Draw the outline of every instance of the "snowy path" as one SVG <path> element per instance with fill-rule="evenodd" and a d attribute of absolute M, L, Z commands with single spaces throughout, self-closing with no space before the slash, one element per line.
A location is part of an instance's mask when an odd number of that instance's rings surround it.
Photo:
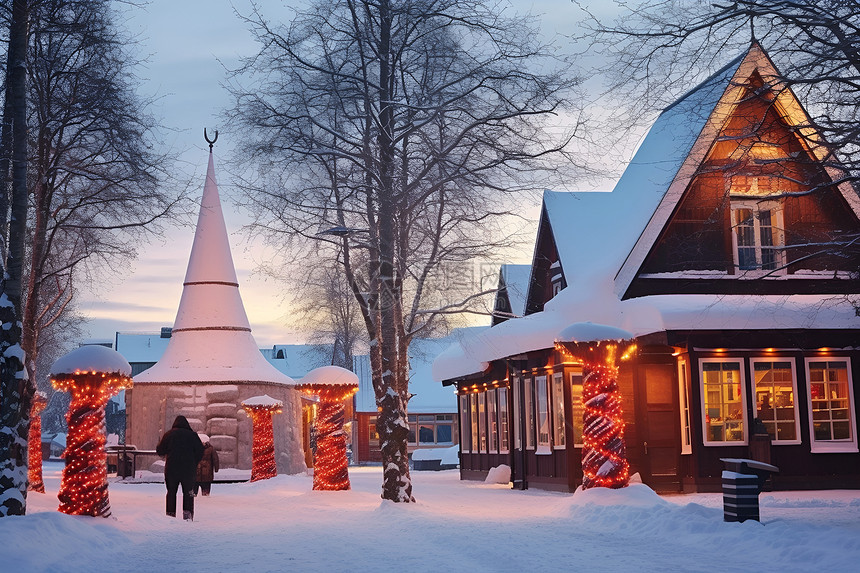
<path fill-rule="evenodd" d="M 594 490 L 574 496 L 536 490 L 521 492 L 498 486 L 459 481 L 457 472 L 413 472 L 417 504 L 400 506 L 380 501 L 381 469 L 375 468 L 351 469 L 352 492 L 311 492 L 311 478 L 283 476 L 254 484 L 214 484 L 212 498 L 197 498 L 195 523 L 164 517 L 164 485 L 111 483 L 112 519 L 72 517 L 56 513 L 60 464 L 45 465 L 47 495 L 30 494 L 30 516 L 0 520 L 0 537 L 8 543 L 2 571 L 28 572 L 127 571 L 320 571 L 562 571 L 566 570 L 664 572 L 853 570 L 860 558 L 860 491 L 763 493 L 762 516 L 764 523 L 723 524 L 721 498 L 714 493 L 659 498 L 642 485 L 618 491 Z M 385 561 L 379 546 L 392 547 L 397 563 Z"/>

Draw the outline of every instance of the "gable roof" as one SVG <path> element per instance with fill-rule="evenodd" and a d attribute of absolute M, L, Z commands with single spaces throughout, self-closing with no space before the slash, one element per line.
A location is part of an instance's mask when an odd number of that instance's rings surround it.
<path fill-rule="evenodd" d="M 502 264 L 500 271 L 500 277 L 504 284 L 505 289 L 511 308 L 511 313 L 516 316 L 523 316 L 525 312 L 528 289 L 531 276 L 531 265 L 523 264 Z M 499 288 L 503 287 L 500 283 Z"/>
<path fill-rule="evenodd" d="M 773 63 L 758 43 L 754 42 L 746 53 L 738 57 L 670 106 L 659 116 L 613 191 L 628 195 L 639 186 L 644 193 L 654 192 L 656 201 L 647 221 L 615 276 L 615 292 L 623 298 L 655 241 L 666 225 L 694 176 L 745 93 L 747 79 L 756 71 L 775 92 L 777 105 L 788 123 L 802 130 L 805 142 L 819 142 L 808 150 L 819 160 L 825 159 L 829 153 L 820 138 L 809 125 L 810 118 L 790 89 L 779 79 L 780 75 Z M 842 181 L 838 186 L 840 192 L 856 215 L 860 218 L 860 199 L 849 182 Z M 832 165 L 826 167 L 829 177 L 838 181 L 840 176 Z"/>

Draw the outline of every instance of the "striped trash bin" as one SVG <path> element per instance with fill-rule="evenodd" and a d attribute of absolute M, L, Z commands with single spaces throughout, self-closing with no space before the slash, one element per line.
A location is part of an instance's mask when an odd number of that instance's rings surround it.
<path fill-rule="evenodd" d="M 765 482 L 771 474 L 779 471 L 776 466 L 754 460 L 731 458 L 722 458 L 725 468 L 722 473 L 722 485 L 724 512 L 724 522 L 741 522 L 752 519 L 760 522 L 759 496 Z"/>

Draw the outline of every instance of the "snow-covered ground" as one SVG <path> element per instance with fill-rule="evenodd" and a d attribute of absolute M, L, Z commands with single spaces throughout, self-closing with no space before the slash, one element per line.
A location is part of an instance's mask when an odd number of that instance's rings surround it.
<path fill-rule="evenodd" d="M 44 469 L 47 494 L 29 494 L 29 516 L 0 518 L 0 570 L 12 572 L 106 572 L 339 571 L 606 571 L 621 572 L 810 571 L 851 571 L 860 564 L 860 491 L 775 492 L 762 494 L 762 522 L 723 523 L 720 494 L 702 494 L 659 497 L 641 483 L 622 490 L 591 490 L 573 495 L 536 490 L 512 491 L 505 486 L 459 481 L 457 471 L 413 472 L 417 503 L 400 505 L 380 501 L 381 468 L 350 468 L 352 492 L 313 492 L 309 476 L 281 476 L 264 482 L 213 485 L 211 498 L 197 498 L 194 523 L 164 516 L 164 486 L 156 483 L 110 483 L 112 518 L 72 517 L 56 512 L 61 463 L 47 462 Z"/>

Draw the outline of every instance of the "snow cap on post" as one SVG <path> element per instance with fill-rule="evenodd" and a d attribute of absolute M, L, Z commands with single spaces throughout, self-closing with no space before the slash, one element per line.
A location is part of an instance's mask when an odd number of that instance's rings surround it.
<path fill-rule="evenodd" d="M 53 377 L 93 372 L 112 374 L 116 374 L 123 377 L 130 377 L 132 372 L 131 367 L 124 357 L 112 349 L 99 345 L 86 345 L 72 351 L 55 361 L 50 370 L 49 376 Z"/>
<path fill-rule="evenodd" d="M 283 402 L 267 395 L 260 396 L 255 396 L 242 401 L 242 406 L 252 408 L 264 408 L 277 409 L 283 407 Z"/>
<path fill-rule="evenodd" d="M 612 341 L 620 342 L 633 339 L 634 335 L 628 331 L 612 326 L 587 322 L 580 322 L 572 324 L 564 329 L 557 335 L 556 342 L 584 343 L 589 342 Z"/>
<path fill-rule="evenodd" d="M 629 353 L 631 349 L 635 349 L 635 345 L 632 344 L 633 334 L 617 327 L 589 322 L 579 322 L 571 325 L 562 330 L 557 336 L 555 342 L 556 349 L 560 352 L 568 355 L 572 358 L 581 360 L 587 363 L 614 365 L 619 351 Z M 626 358 L 627 354 L 621 357 Z"/>
<path fill-rule="evenodd" d="M 358 391 L 359 379 L 353 372 L 341 367 L 331 365 L 317 368 L 310 371 L 297 382 L 297 388 L 308 394 L 319 396 L 323 400 L 340 400 L 348 398 Z"/>

